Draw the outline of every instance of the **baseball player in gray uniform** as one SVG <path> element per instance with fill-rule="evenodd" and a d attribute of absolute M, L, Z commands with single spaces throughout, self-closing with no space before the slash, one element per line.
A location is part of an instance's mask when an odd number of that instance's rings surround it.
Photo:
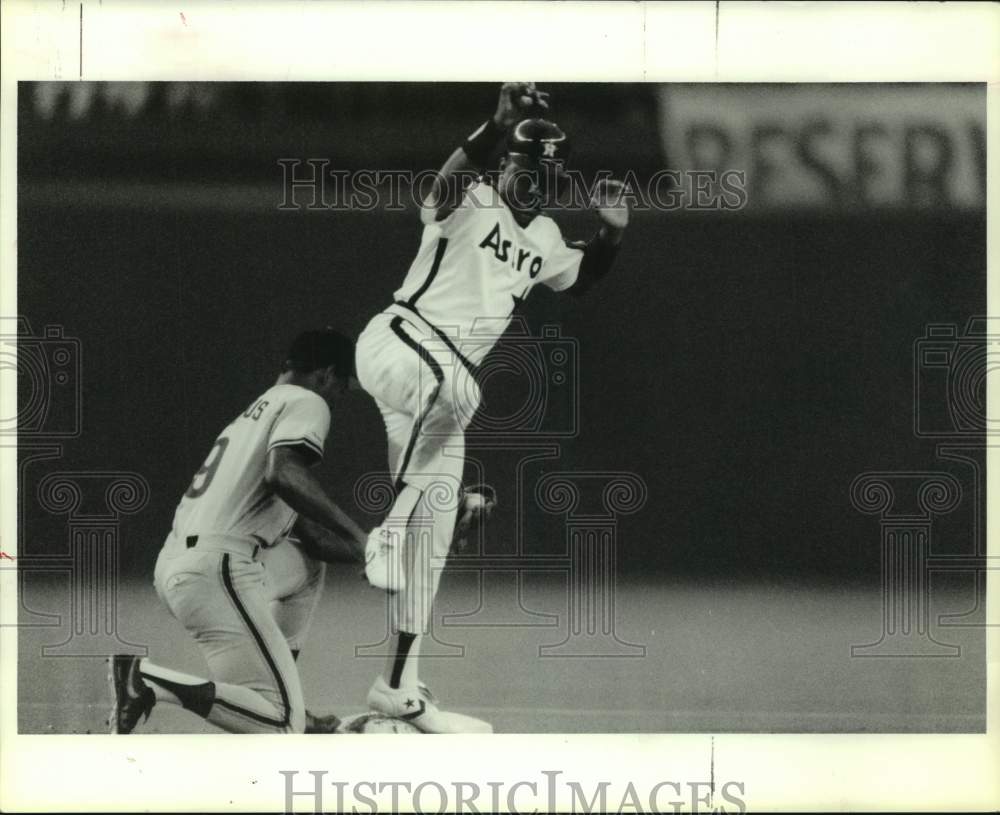
<path fill-rule="evenodd" d="M 155 566 L 154 585 L 160 598 L 196 641 L 208 664 L 210 679 L 189 675 L 134 656 L 117 654 L 108 660 L 114 704 L 109 723 L 112 733 L 129 733 L 160 701 L 180 706 L 231 733 L 300 733 L 306 729 L 306 712 L 293 649 L 300 647 L 317 601 L 323 571 L 315 567 L 316 559 L 334 559 L 325 551 L 302 552 L 286 539 L 299 513 L 329 532 L 360 560 L 367 534 L 331 500 L 309 468 L 322 458 L 330 421 L 330 403 L 347 389 L 354 374 L 354 345 L 349 339 L 332 330 L 303 332 L 293 343 L 278 381 L 249 405 L 220 433 L 180 502 Z M 316 547 L 319 536 L 308 536 L 309 545 Z"/>

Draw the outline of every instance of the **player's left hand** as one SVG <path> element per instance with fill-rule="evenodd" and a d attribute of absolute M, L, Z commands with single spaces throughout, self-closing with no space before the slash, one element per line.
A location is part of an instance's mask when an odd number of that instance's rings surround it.
<path fill-rule="evenodd" d="M 627 188 L 623 182 L 611 179 L 600 181 L 591 197 L 591 205 L 595 210 L 600 221 L 611 230 L 618 231 L 625 229 L 629 221 L 629 208 L 626 196 Z"/>
<path fill-rule="evenodd" d="M 496 490 L 488 485 L 476 485 L 464 489 L 462 501 L 459 507 L 453 540 L 460 550 L 467 545 L 467 536 L 472 528 L 488 520 L 497 503 Z"/>
<path fill-rule="evenodd" d="M 534 82 L 505 82 L 501 87 L 497 109 L 494 115 L 494 121 L 498 127 L 507 128 L 511 126 L 521 119 L 544 114 L 549 108 L 549 94 L 537 89 Z"/>

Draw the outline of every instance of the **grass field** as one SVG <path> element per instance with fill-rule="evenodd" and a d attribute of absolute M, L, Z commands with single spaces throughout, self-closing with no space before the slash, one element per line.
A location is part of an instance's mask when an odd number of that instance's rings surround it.
<path fill-rule="evenodd" d="M 981 732 L 985 726 L 985 658 L 983 628 L 933 628 L 937 639 L 960 646 L 961 656 L 951 658 L 851 658 L 850 646 L 879 640 L 881 629 L 880 590 L 776 583 L 767 586 L 619 581 L 615 607 L 618 638 L 645 647 L 644 657 L 540 657 L 539 648 L 567 638 L 566 595 L 560 582 L 549 577 L 526 578 L 523 604 L 533 611 L 559 617 L 527 616 L 516 603 L 512 582 L 498 574 L 480 611 L 478 584 L 468 575 L 446 573 L 437 605 L 435 640 L 426 645 L 420 673 L 448 708 L 489 719 L 498 732 Z M 379 646 L 386 633 L 385 600 L 350 572 L 330 574 L 311 637 L 299 660 L 308 707 L 343 715 L 362 711 L 368 686 L 383 664 Z M 42 647 L 66 640 L 65 627 L 23 627 L 19 640 L 19 730 L 23 733 L 102 733 L 109 703 L 103 660 L 93 657 L 42 656 Z M 196 646 L 160 604 L 150 584 L 135 582 L 120 586 L 118 624 L 122 639 L 146 646 L 157 662 L 201 675 L 205 670 Z M 164 733 L 220 732 L 185 711 L 160 705 L 140 731 Z M 66 614 L 70 606 L 66 584 L 32 582 L 29 577 L 25 592 L 32 610 Z M 971 591 L 932 594 L 932 617 L 971 609 Z"/>

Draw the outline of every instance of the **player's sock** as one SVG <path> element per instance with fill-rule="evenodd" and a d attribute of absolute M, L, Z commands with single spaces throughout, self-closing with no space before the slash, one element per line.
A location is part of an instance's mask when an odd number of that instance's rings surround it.
<path fill-rule="evenodd" d="M 422 635 L 407 634 L 414 638 L 408 654 L 403 664 L 400 679 L 400 687 L 412 687 L 418 685 L 418 671 L 420 651 L 422 643 Z"/>
<path fill-rule="evenodd" d="M 140 676 L 153 691 L 158 701 L 164 701 L 184 707 L 226 731 L 233 733 L 285 732 L 287 725 L 278 709 L 258 692 L 246 687 L 209 681 L 156 665 L 143 658 L 140 662 Z"/>
<path fill-rule="evenodd" d="M 207 717 L 215 698 L 215 686 L 213 682 L 156 665 L 147 658 L 142 658 L 139 664 L 140 676 L 152 690 L 157 700 L 181 706 L 203 717 Z"/>
<path fill-rule="evenodd" d="M 420 636 L 409 632 L 400 631 L 393 635 L 383 677 L 390 688 L 411 687 L 417 685 L 420 642 Z"/>

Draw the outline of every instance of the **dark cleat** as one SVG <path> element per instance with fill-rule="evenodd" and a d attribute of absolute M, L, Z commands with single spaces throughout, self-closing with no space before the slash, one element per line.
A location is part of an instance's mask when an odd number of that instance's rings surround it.
<path fill-rule="evenodd" d="M 340 718 L 333 714 L 323 715 L 316 715 L 307 710 L 306 715 L 305 734 L 316 733 L 329 734 L 337 732 L 341 724 Z"/>
<path fill-rule="evenodd" d="M 111 734 L 130 734 L 139 722 L 140 717 L 147 721 L 156 700 L 153 690 L 143 681 L 139 671 L 139 657 L 128 655 L 116 655 L 108 658 L 108 677 L 113 699 L 113 706 L 108 722 Z"/>

